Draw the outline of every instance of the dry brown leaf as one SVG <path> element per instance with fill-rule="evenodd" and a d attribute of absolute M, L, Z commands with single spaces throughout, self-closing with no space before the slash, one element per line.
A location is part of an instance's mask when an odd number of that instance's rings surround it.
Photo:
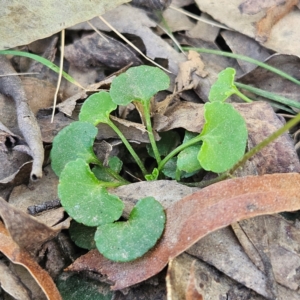
<path fill-rule="evenodd" d="M 28 98 L 28 103 L 33 113 L 36 115 L 39 109 L 48 107 L 52 105 L 53 101 L 53 96 L 55 93 L 55 86 L 54 86 L 48 81 L 32 77 L 25 77 L 23 78 L 22 79 L 22 84 L 26 94 L 27 100 Z"/>
<path fill-rule="evenodd" d="M 253 58 L 260 61 L 265 61 L 269 56 L 270 58 L 270 53 L 263 47 L 257 42 L 253 39 L 234 31 L 223 31 L 220 33 L 233 53 L 240 54 Z M 257 66 L 251 63 L 241 60 L 237 60 L 240 66 L 244 73 L 249 72 L 257 67 Z"/>
<path fill-rule="evenodd" d="M 2 198 L 0 196 L 0 215 L 5 224 L 6 227 L 14 241 L 23 249 L 24 249 L 30 253 L 35 254 L 38 249 L 40 249 L 41 245 L 47 241 L 55 237 L 59 233 L 60 229 L 55 230 L 38 221 L 33 217 L 10 205 Z"/>
<path fill-rule="evenodd" d="M 158 25 L 148 16 L 146 11 L 138 8 L 126 5 L 122 5 L 102 15 L 104 19 L 120 32 L 134 35 L 141 38 L 146 49 L 146 55 L 152 59 L 159 58 L 168 59 L 168 66 L 171 72 L 177 75 L 178 69 L 178 64 L 183 61 L 185 61 L 185 56 L 174 49 L 165 41 L 153 32 L 151 28 Z M 99 18 L 95 18 L 90 21 L 97 29 L 104 31 L 111 31 Z M 71 29 L 80 30 L 90 30 L 90 25 L 83 23 L 72 27 Z"/>
<path fill-rule="evenodd" d="M 195 275 L 194 279 L 195 279 L 197 291 L 203 295 L 203 299 L 235 299 L 233 300 L 242 299 L 261 300 L 265 300 L 266 298 L 256 293 L 250 289 L 233 280 L 232 279 L 201 260 L 194 257 L 186 253 L 183 253 L 170 262 L 168 267 L 167 284 L 168 297 L 170 295 L 172 300 L 180 300 L 185 299 L 185 294 L 191 275 L 192 264 L 194 265 Z M 214 252 L 213 250 L 212 257 Z"/>
<path fill-rule="evenodd" d="M 84 1 L 78 0 L 70 2 L 68 1 L 55 0 L 50 3 L 47 1 L 40 1 L 38 6 L 36 3 L 22 0 L 15 0 L 7 2 L 2 2 L 1 16 L 0 20 L 3 25 L 0 29 L 0 34 L 2 38 L 0 42 L 0 49 L 12 48 L 21 45 L 27 44 L 33 41 L 47 37 L 65 28 L 88 20 L 94 17 L 102 14 L 106 11 L 111 9 L 123 3 L 129 2 L 126 0 L 105 0 Z"/>
<path fill-rule="evenodd" d="M 180 184 L 175 181 L 165 180 L 157 180 L 155 181 L 144 181 L 122 186 L 112 189 L 108 189 L 111 193 L 121 198 L 125 205 L 123 216 L 128 217 L 130 212 L 138 200 L 146 197 L 151 196 L 158 200 L 163 206 L 166 209 L 179 200 L 184 197 L 198 190 L 200 188 L 190 187 Z"/>
<path fill-rule="evenodd" d="M 259 10 L 255 15 L 250 15 L 242 14 L 238 7 L 246 1 L 240 0 L 233 0 L 229 2 L 226 0 L 220 0 L 216 2 L 213 2 L 209 0 L 195 0 L 200 10 L 209 14 L 216 20 L 241 33 L 253 38 L 257 38 L 258 36 L 255 24 L 265 16 L 265 10 Z M 264 44 L 265 47 L 273 50 L 276 52 L 284 54 L 290 54 L 299 55 L 300 41 L 298 38 L 298 28 L 300 13 L 300 9 L 295 9 L 291 11 L 273 26 L 268 39 Z M 265 1 L 258 1 L 261 3 L 265 3 Z"/>
<path fill-rule="evenodd" d="M 31 257 L 25 250 L 20 249 L 18 245 L 15 243 L 2 223 L 0 223 L 0 251 L 10 260 L 14 263 L 24 266 L 30 273 L 43 290 L 49 300 L 58 300 L 62 299 L 59 292 L 56 287 L 52 279 L 47 272 L 42 269 Z"/>
<path fill-rule="evenodd" d="M 269 277 L 267 272 L 271 270 L 270 265 L 263 265 L 262 270 L 259 270 L 249 258 L 234 234 L 230 228 L 226 227 L 216 231 L 206 236 L 191 247 L 185 252 L 208 263 L 237 282 L 252 290 L 268 299 L 291 299 L 295 300 L 299 299 L 299 291 L 279 284 L 270 277 Z M 261 241 L 255 245 L 257 245 L 261 248 L 263 243 Z M 258 255 L 262 255 L 260 251 Z M 267 270 L 263 268 L 267 266 Z M 273 242 L 276 246 L 276 241 Z M 278 297 L 275 296 L 277 293 Z"/>
<path fill-rule="evenodd" d="M 1 259 L 0 261 L 0 280 L 1 288 L 14 298 L 14 299 L 31 300 L 30 294 L 28 290 L 25 287 L 17 276 L 10 269 Z"/>
<path fill-rule="evenodd" d="M 193 261 L 193 262 L 191 265 L 189 278 L 187 287 L 185 297 L 186 300 L 203 300 L 203 296 L 201 295 L 197 289 L 197 287 L 195 275 L 195 261 Z"/>
<path fill-rule="evenodd" d="M 194 51 L 189 51 L 188 56 L 188 60 L 184 62 L 179 65 L 179 71 L 177 76 L 175 80 L 176 87 L 176 91 L 179 92 L 181 91 L 195 88 L 198 85 L 199 77 L 205 77 L 209 74 L 205 71 L 205 66 L 201 58 L 200 54 Z"/>
<path fill-rule="evenodd" d="M 58 182 L 58 178 L 53 171 L 50 165 L 44 168 L 44 174 L 41 180 L 33 185 L 29 186 L 25 184 L 14 187 L 10 195 L 8 203 L 21 210 L 25 213 L 27 213 L 27 209 L 29 206 L 41 204 L 47 201 L 50 201 L 58 198 L 57 191 Z"/>
<path fill-rule="evenodd" d="M 167 9 L 163 11 L 163 15 L 164 21 L 161 25 L 165 28 L 164 23 L 167 24 L 168 28 L 171 32 L 181 31 L 185 30 L 189 30 L 193 28 L 194 27 L 194 23 L 185 15 L 175 10 L 168 8 Z"/>
<path fill-rule="evenodd" d="M 165 267 L 169 260 L 175 257 L 187 249 L 202 237 L 215 230 L 240 220 L 266 214 L 272 214 L 284 211 L 291 211 L 300 209 L 299 191 L 300 175 L 294 173 L 245 177 L 229 180 L 212 185 L 180 200 L 166 210 L 167 220 L 164 234 L 154 249 L 141 258 L 129 263 L 118 263 L 110 261 L 102 256 L 97 250 L 93 250 L 79 259 L 67 269 L 74 271 L 78 271 L 87 269 L 107 275 L 115 284 L 112 289 L 121 289 L 142 281 L 156 274 Z"/>
<path fill-rule="evenodd" d="M 266 254 L 269 256 L 272 270 L 274 274 L 276 281 L 289 289 L 297 291 L 299 284 L 299 279 L 297 275 L 300 266 L 299 237 L 299 228 L 288 222 L 280 216 L 261 216 L 248 220 L 244 220 L 239 223 L 243 234 L 247 240 L 247 244 L 243 243 L 242 244 L 245 251 L 252 260 L 260 269 L 264 270 L 267 266 L 263 266 L 262 262 L 257 260 L 256 255 L 251 255 L 248 250 L 248 245 L 249 245 L 259 250 L 261 246 L 261 241 L 267 241 Z M 238 237 L 240 241 L 240 235 Z"/>
<path fill-rule="evenodd" d="M 199 20 L 194 27 L 190 30 L 186 32 L 186 33 L 188 37 L 200 39 L 204 41 L 214 43 L 220 31 L 220 28 L 216 26 L 211 25 Z M 202 12 L 200 17 L 209 20 L 213 19 L 208 15 Z"/>
<path fill-rule="evenodd" d="M 98 33 L 94 33 L 83 37 L 72 44 L 65 47 L 65 58 L 73 65 L 82 70 L 85 70 L 91 68 L 105 67 L 111 69 L 119 69 L 131 63 L 135 66 L 142 64 L 141 60 L 139 59 L 129 46 L 125 45 L 117 40 L 113 38 L 106 35 L 99 35 Z"/>
<path fill-rule="evenodd" d="M 239 8 L 242 13 L 251 15 L 256 14 L 265 9 L 265 16 L 257 21 L 256 25 L 257 35 L 257 39 L 263 43 L 268 39 L 271 30 L 274 25 L 287 14 L 292 10 L 294 6 L 298 4 L 299 0 L 275 0 L 263 1 L 251 0 L 247 0 L 240 4 Z"/>

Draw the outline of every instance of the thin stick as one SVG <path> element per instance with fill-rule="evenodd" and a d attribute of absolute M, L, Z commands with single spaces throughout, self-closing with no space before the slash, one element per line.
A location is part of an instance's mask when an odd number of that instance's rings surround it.
<path fill-rule="evenodd" d="M 234 30 L 230 28 L 217 22 L 205 19 L 205 18 L 198 16 L 180 8 L 176 7 L 172 5 L 170 5 L 169 8 L 170 8 L 181 13 L 186 15 L 194 19 L 198 20 L 202 22 L 216 27 L 233 31 Z"/>
<path fill-rule="evenodd" d="M 3 75 L 0 75 L 0 77 L 11 76 L 16 76 L 31 75 L 35 75 L 40 73 L 36 72 L 26 72 L 24 73 L 11 73 Z"/>
<path fill-rule="evenodd" d="M 64 52 L 65 38 L 65 32 L 64 28 L 61 32 L 61 47 L 60 64 L 60 69 L 59 71 L 57 84 L 56 91 L 54 97 L 53 110 L 52 112 L 51 123 L 53 123 L 55 112 L 56 105 L 57 101 L 57 98 L 61 82 L 63 69 Z"/>
<path fill-rule="evenodd" d="M 141 55 L 147 60 L 151 62 L 153 64 L 165 71 L 165 72 L 172 73 L 172 72 L 164 68 L 151 59 L 145 55 L 133 44 L 123 35 L 118 31 L 110 24 L 101 16 L 98 16 L 103 23 L 104 23 L 113 31 L 121 38 L 125 41 Z"/>
<path fill-rule="evenodd" d="M 97 33 L 107 42 L 109 42 L 109 41 L 96 27 L 89 21 L 87 21 L 87 22 L 93 30 Z"/>

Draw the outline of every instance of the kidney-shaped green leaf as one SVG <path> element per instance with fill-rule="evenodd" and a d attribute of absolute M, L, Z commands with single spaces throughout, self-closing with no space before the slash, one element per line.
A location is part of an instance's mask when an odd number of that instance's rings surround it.
<path fill-rule="evenodd" d="M 110 94 L 112 98 L 113 102 L 119 105 L 126 105 L 133 101 L 139 101 L 144 102 L 149 101 L 156 93 L 169 87 L 170 81 L 169 77 L 160 69 L 155 67 L 147 66 L 143 65 L 143 66 L 132 67 L 125 72 L 114 79 L 111 85 Z"/>
<path fill-rule="evenodd" d="M 201 133 L 203 143 L 198 155 L 198 159 L 201 165 L 204 169 L 218 173 L 223 172 L 231 168 L 243 155 L 245 151 L 248 133 L 244 119 L 233 107 L 233 106 L 227 103 L 217 102 L 207 103 L 206 102 L 204 115 L 206 122 Z"/>
<path fill-rule="evenodd" d="M 109 93 L 107 92 L 102 91 L 89 96 L 88 99 L 83 103 L 79 116 L 79 120 L 89 122 L 96 126 L 99 123 L 106 123 L 108 122 L 110 113 L 117 108 L 117 105 L 113 102 Z"/>
<path fill-rule="evenodd" d="M 147 197 L 138 201 L 138 202 L 132 210 L 128 221 L 124 222 L 118 222 L 110 224 L 106 224 L 98 227 L 95 236 L 96 245 L 98 249 L 103 255 L 109 259 L 116 261 L 124 262 L 133 260 L 141 256 L 154 246 L 161 235 L 163 231 L 165 222 L 165 214 L 162 205 L 152 197 Z"/>
<path fill-rule="evenodd" d="M 236 73 L 235 69 L 231 68 L 226 68 L 226 69 L 222 71 L 219 73 L 217 81 L 212 85 L 210 90 L 209 97 L 208 97 L 210 102 L 223 102 L 229 97 L 236 92 L 237 89 L 234 84 L 234 78 Z"/>
<path fill-rule="evenodd" d="M 112 222 L 119 219 L 124 208 L 123 202 L 116 196 L 108 193 L 105 187 L 103 187 L 103 182 L 99 181 L 91 171 L 89 166 L 83 159 L 76 159 L 78 160 L 69 162 L 61 173 L 60 180 L 58 187 L 58 193 L 62 205 L 70 216 L 78 222 L 88 226 L 97 226 Z"/>
<path fill-rule="evenodd" d="M 65 165 L 70 161 L 78 159 L 76 158 L 81 158 L 89 163 L 101 164 L 94 153 L 93 148 L 94 140 L 97 134 L 97 128 L 90 123 L 77 121 L 72 123 L 66 127 L 61 130 L 54 139 L 52 148 L 50 156 L 51 156 L 51 165 L 54 172 L 59 177 Z"/>

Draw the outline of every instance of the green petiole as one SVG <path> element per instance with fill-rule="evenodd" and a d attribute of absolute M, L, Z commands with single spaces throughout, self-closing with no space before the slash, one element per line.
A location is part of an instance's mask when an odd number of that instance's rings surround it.
<path fill-rule="evenodd" d="M 109 120 L 108 119 L 106 123 L 115 131 L 122 141 L 134 159 L 138 165 L 142 172 L 144 176 L 147 175 L 147 171 L 145 167 L 140 159 L 126 138 L 116 125 L 111 121 Z"/>

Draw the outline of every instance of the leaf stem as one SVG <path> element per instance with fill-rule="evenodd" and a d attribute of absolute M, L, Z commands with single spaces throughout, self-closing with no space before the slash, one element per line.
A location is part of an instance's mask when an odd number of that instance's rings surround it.
<path fill-rule="evenodd" d="M 160 154 L 157 147 L 153 132 L 151 120 L 150 115 L 150 101 L 143 101 L 144 115 L 149 138 L 153 151 L 154 155 L 158 165 L 161 163 L 161 159 Z"/>
<path fill-rule="evenodd" d="M 102 165 L 103 168 L 105 168 L 106 172 L 114 178 L 120 182 L 116 184 L 120 184 L 118 186 L 120 185 L 129 184 L 129 182 L 123 178 L 123 177 L 118 174 L 113 170 L 111 168 L 107 168 Z"/>
<path fill-rule="evenodd" d="M 248 103 L 250 103 L 254 101 L 250 99 L 236 88 L 235 90 L 235 94 L 241 98 L 243 100 Z"/>
<path fill-rule="evenodd" d="M 107 123 L 118 135 L 130 153 L 138 165 L 142 172 L 144 176 L 147 175 L 147 171 L 145 167 L 140 159 L 130 144 L 126 138 L 116 125 L 110 120 L 108 120 Z"/>
<path fill-rule="evenodd" d="M 186 148 L 195 144 L 196 143 L 201 141 L 202 139 L 202 137 L 199 133 L 199 135 L 186 142 L 183 144 L 182 144 L 169 153 L 161 162 L 158 166 L 158 170 L 161 171 L 166 163 L 167 163 L 167 161 Z"/>
<path fill-rule="evenodd" d="M 182 47 L 182 49 L 186 51 L 191 50 L 198 52 L 212 54 L 224 56 L 233 58 L 238 59 L 249 62 L 264 68 L 270 71 L 299 85 L 300 85 L 300 81 L 296 79 L 290 75 L 278 69 L 267 64 L 247 56 L 237 54 L 233 53 L 216 50 L 209 49 L 203 48 L 186 47 Z"/>
<path fill-rule="evenodd" d="M 124 185 L 124 183 L 118 182 L 102 182 L 102 180 L 100 186 L 102 187 L 109 188 L 113 188 L 118 187 Z M 128 182 L 127 183 L 128 185 Z"/>

